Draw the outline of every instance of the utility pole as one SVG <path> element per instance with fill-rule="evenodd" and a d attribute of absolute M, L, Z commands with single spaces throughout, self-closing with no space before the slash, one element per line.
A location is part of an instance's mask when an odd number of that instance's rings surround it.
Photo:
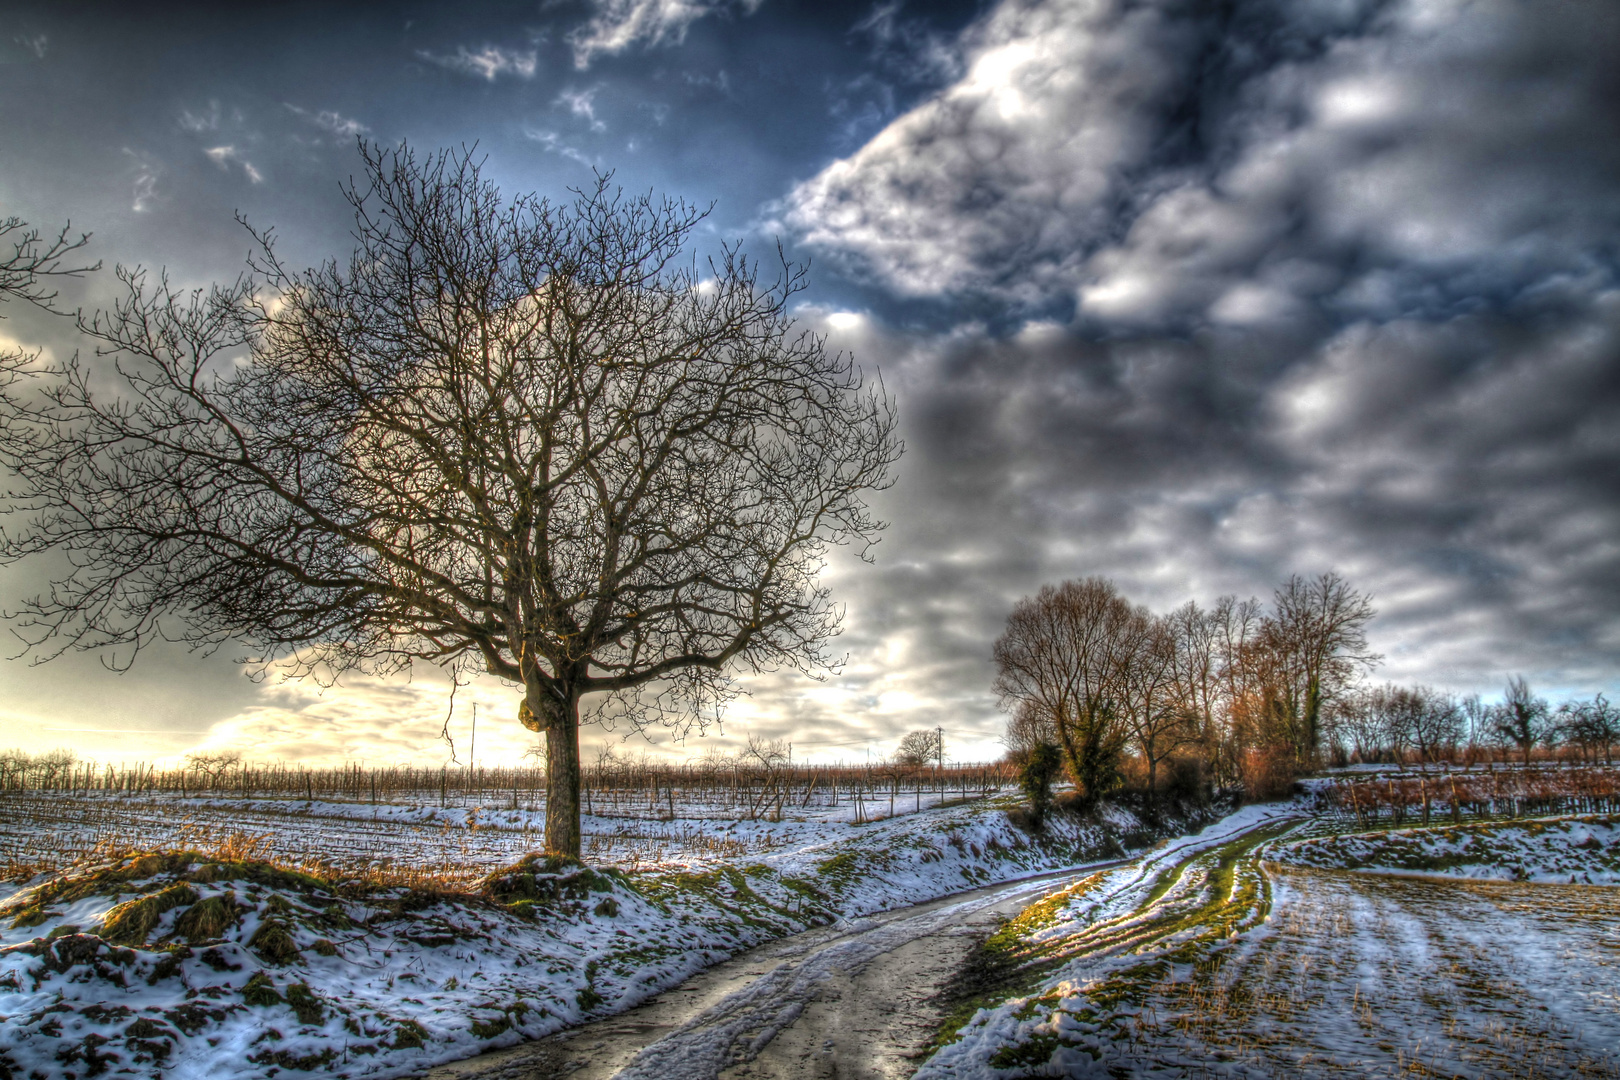
<path fill-rule="evenodd" d="M 477 704 L 475 700 L 473 704 L 472 719 L 472 725 L 469 754 L 469 788 L 475 778 L 476 731 Z"/>

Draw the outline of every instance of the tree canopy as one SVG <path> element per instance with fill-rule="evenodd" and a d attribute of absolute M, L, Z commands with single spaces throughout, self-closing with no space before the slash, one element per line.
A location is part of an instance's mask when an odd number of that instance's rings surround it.
<path fill-rule="evenodd" d="M 363 145 L 364 181 L 345 190 L 355 216 L 353 254 L 304 271 L 286 267 L 263 230 L 246 274 L 232 284 L 182 294 L 162 276 L 120 267 L 124 298 L 81 326 L 98 344 L 97 357 L 14 378 L 0 400 L 0 460 L 17 475 L 23 525 L 0 543 L 5 561 L 60 551 L 72 568 L 26 607 L 18 626 L 41 656 L 72 648 L 135 650 L 162 635 L 205 649 L 243 642 L 260 670 L 279 662 L 293 675 L 396 671 L 420 661 L 491 673 L 522 687 L 521 719 L 549 742 L 548 848 L 577 855 L 580 698 L 599 694 L 596 714 L 685 728 L 705 722 L 728 694 L 734 667 L 823 669 L 840 615 L 820 577 L 829 546 L 852 544 L 863 554 L 882 528 L 864 497 L 888 484 L 900 450 L 892 401 L 847 358 L 794 326 L 788 303 L 805 285 L 806 269 L 783 260 L 771 281 L 733 245 L 700 264 L 689 248 L 705 210 L 617 190 L 605 175 L 561 206 L 531 194 L 505 200 L 467 152 L 417 155 Z"/>

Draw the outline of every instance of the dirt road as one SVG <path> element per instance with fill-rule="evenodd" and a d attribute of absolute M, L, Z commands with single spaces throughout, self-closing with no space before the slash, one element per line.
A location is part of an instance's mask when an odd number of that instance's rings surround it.
<path fill-rule="evenodd" d="M 1036 899 L 1107 863 L 957 894 L 949 898 L 809 931 L 763 946 L 711 968 L 633 1010 L 538 1041 L 434 1069 L 422 1080 L 733 1080 L 895 1080 L 912 1075 L 919 1063 L 913 1056 L 930 1042 L 943 1013 L 935 998 L 974 947 L 1002 921 Z"/>

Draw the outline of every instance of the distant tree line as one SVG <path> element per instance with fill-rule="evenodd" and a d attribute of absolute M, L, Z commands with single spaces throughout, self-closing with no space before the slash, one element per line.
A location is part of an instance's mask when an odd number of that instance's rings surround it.
<path fill-rule="evenodd" d="M 1013 778 L 1006 762 L 914 765 L 892 758 L 869 764 L 813 764 L 793 760 L 791 743 L 754 737 L 735 755 L 716 752 L 677 763 L 622 754 L 607 745 L 582 767 L 582 798 L 586 813 L 612 817 L 778 820 L 793 810 L 849 807 L 857 824 L 950 801 L 983 798 L 1005 787 Z M 545 764 L 480 766 L 369 765 L 354 761 L 331 765 L 249 760 L 234 752 L 197 751 L 171 763 L 129 762 L 102 764 L 61 748 L 34 754 L 18 749 L 0 749 L 0 797 L 46 792 L 86 796 L 158 795 L 383 803 L 537 810 L 546 805 L 548 790 Z"/>
<path fill-rule="evenodd" d="M 1326 727 L 1327 749 L 1332 763 L 1369 762 L 1393 763 L 1485 760 L 1513 755 L 1528 765 L 1537 751 L 1593 764 L 1613 764 L 1615 745 L 1620 742 L 1620 710 L 1601 693 L 1587 700 L 1571 699 L 1554 708 L 1547 700 L 1533 694 L 1526 680 L 1519 676 L 1507 682 L 1502 702 L 1486 705 L 1478 695 L 1460 696 L 1424 686 L 1361 686 L 1337 702 Z"/>
<path fill-rule="evenodd" d="M 1512 754 L 1527 762 L 1538 752 L 1609 763 L 1620 734 L 1620 713 L 1601 696 L 1552 708 L 1519 677 L 1509 682 L 1502 702 L 1490 705 L 1421 686 L 1369 685 L 1363 680 L 1381 658 L 1369 648 L 1366 630 L 1376 613 L 1370 599 L 1336 573 L 1290 578 L 1275 591 L 1270 604 L 1225 595 L 1207 609 L 1191 601 L 1163 615 L 1131 602 L 1100 576 L 1048 586 L 1016 603 L 994 648 L 995 692 L 1010 715 L 1005 740 L 1014 766 L 1066 773 L 1082 806 L 1134 786 L 1151 802 L 1166 788 L 1187 795 L 1238 787 L 1255 799 L 1284 793 L 1298 776 L 1326 765 L 1470 759 Z M 1026 786 L 1039 792 L 1043 781 L 1033 774 Z"/>

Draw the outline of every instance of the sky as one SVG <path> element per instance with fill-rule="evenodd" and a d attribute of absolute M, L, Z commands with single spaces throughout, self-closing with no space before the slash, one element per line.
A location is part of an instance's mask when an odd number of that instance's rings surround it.
<path fill-rule="evenodd" d="M 836 557 L 827 574 L 844 611 L 841 670 L 817 682 L 790 673 L 748 677 L 723 729 L 681 744 L 591 730 L 586 751 L 677 755 L 734 750 L 749 734 L 792 739 L 797 758 L 858 760 L 887 753 L 906 730 L 943 727 L 954 759 L 1000 755 L 990 650 L 1012 604 L 1047 583 L 1098 574 L 1155 611 L 1229 594 L 1265 597 L 1288 575 L 1336 571 L 1374 599 L 1378 678 L 1492 695 L 1515 673 L 1552 698 L 1620 689 L 1620 64 L 1620 7 L 1608 0 L 997 0 L 921 4 L 771 0 L 533 0 L 517 4 L 0 4 L 0 215 L 93 232 L 90 254 L 108 268 L 63 292 L 69 305 L 109 304 L 114 263 L 161 267 L 186 287 L 235 278 L 249 245 L 236 214 L 277 230 L 286 260 L 304 266 L 351 250 L 340 184 L 358 171 L 357 138 L 427 149 L 474 146 L 502 191 L 563 198 L 601 169 L 626 187 L 714 205 L 698 239 L 811 261 L 796 317 L 883 379 L 898 404 L 907 451 L 876 507 L 890 524 L 871 565 Z M 490 679 L 457 691 L 434 671 L 332 686 L 245 678 L 229 648 L 208 658 L 161 646 L 118 675 L 97 655 L 0 660 L 0 746 L 65 747 L 101 760 L 234 748 L 256 759 L 445 761 L 445 717 L 464 761 L 476 706 L 479 761 L 513 760 L 533 739 L 515 724 L 516 692 Z M 0 339 L 67 356 L 78 346 L 67 324 L 14 303 L 0 306 Z M 0 567 L 0 603 L 10 609 L 50 576 L 47 563 Z"/>

